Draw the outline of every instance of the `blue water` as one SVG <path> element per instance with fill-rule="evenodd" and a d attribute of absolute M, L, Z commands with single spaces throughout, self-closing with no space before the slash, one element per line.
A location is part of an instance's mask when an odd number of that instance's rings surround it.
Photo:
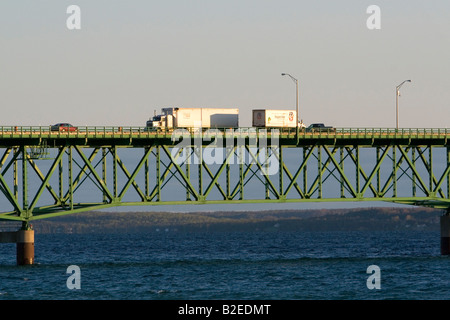
<path fill-rule="evenodd" d="M 15 244 L 0 244 L 0 300 L 35 299 L 87 299 L 123 300 L 136 299 L 156 300 L 195 299 L 273 299 L 277 300 L 306 299 L 334 300 L 391 299 L 450 299 L 450 258 L 440 255 L 440 238 L 438 232 L 337 232 L 185 233 L 165 232 L 142 234 L 35 234 L 35 264 L 31 266 L 15 266 Z M 66 282 L 71 275 L 66 269 L 71 265 L 77 265 L 80 269 L 80 289 L 69 289 Z M 377 265 L 380 269 L 380 289 L 369 289 L 367 267 Z"/>

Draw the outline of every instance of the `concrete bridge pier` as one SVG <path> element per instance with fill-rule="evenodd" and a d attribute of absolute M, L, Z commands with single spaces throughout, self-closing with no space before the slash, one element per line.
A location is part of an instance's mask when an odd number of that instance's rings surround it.
<path fill-rule="evenodd" d="M 25 224 L 21 229 L 17 231 L 7 232 L 0 232 L 0 243 L 16 243 L 16 255 L 17 265 L 32 265 L 34 262 L 34 230 L 29 227 Z"/>
<path fill-rule="evenodd" d="M 441 255 L 450 255 L 450 213 L 448 209 L 445 214 L 441 216 L 440 221 L 441 242 Z"/>
<path fill-rule="evenodd" d="M 30 229 L 31 230 L 18 230 L 16 237 L 16 247 L 17 265 L 32 265 L 34 262 L 34 230 Z"/>

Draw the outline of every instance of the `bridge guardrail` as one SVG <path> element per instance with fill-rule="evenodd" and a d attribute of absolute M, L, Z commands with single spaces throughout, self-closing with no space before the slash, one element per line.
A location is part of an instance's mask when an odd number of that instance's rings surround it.
<path fill-rule="evenodd" d="M 104 138 L 108 137 L 112 138 L 143 137 L 170 137 L 174 130 L 149 130 L 145 127 L 125 126 L 79 126 L 76 131 L 51 131 L 50 126 L 0 126 L 0 138 L 51 138 L 55 137 L 68 138 Z M 361 138 L 374 137 L 391 137 L 395 138 L 404 137 L 424 137 L 428 136 L 433 137 L 450 136 L 450 128 L 403 128 L 399 129 L 391 128 L 347 128 L 335 128 L 318 132 L 308 132 L 304 129 L 299 130 L 298 138 L 317 137 L 343 137 Z M 271 130 L 276 129 L 281 138 L 295 138 L 295 128 L 258 128 L 242 127 L 238 128 L 202 129 L 204 135 L 207 130 L 224 134 L 234 133 L 234 135 L 271 134 Z M 185 131 L 195 135 L 198 131 L 197 128 Z"/>

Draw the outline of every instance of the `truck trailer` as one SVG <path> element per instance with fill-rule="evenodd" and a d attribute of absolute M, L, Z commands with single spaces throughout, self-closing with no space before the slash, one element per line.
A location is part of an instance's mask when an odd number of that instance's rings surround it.
<path fill-rule="evenodd" d="M 296 119 L 297 121 L 296 111 L 290 110 L 281 110 L 259 109 L 254 109 L 252 116 L 252 126 L 255 127 L 278 128 L 296 128 Z M 305 127 L 303 123 L 299 123 L 300 129 Z"/>
<path fill-rule="evenodd" d="M 239 109 L 235 108 L 185 108 L 172 107 L 168 108 L 162 108 L 160 115 L 155 115 L 154 117 L 147 121 L 147 129 L 168 129 L 187 128 L 185 129 L 194 128 L 237 128 L 239 125 Z"/>

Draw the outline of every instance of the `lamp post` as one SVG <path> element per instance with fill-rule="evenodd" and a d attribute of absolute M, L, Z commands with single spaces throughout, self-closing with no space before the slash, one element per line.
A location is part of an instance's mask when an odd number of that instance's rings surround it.
<path fill-rule="evenodd" d="M 411 82 L 411 80 L 406 80 L 404 81 L 396 87 L 396 129 L 398 132 L 399 126 L 399 122 L 398 120 L 399 116 L 398 99 L 400 95 L 400 89 L 403 84 L 407 82 Z"/>
<path fill-rule="evenodd" d="M 298 80 L 289 74 L 285 73 L 280 74 L 283 76 L 287 75 L 288 76 L 293 80 L 296 85 L 296 135 L 297 145 L 298 143 L 298 119 L 299 115 L 298 114 L 299 96 L 298 84 Z"/>

